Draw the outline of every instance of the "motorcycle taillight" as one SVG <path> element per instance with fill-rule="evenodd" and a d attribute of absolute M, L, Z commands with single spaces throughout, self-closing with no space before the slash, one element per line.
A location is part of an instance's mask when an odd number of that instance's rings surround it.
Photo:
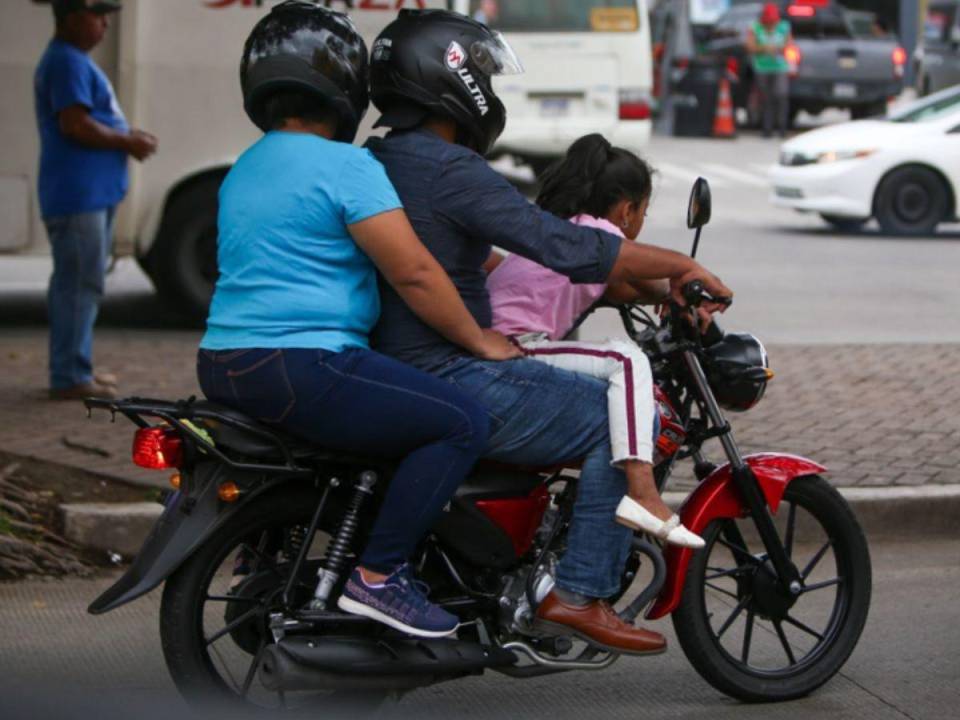
<path fill-rule="evenodd" d="M 132 452 L 132 459 L 137 466 L 149 469 L 163 469 L 179 467 L 182 461 L 182 440 L 174 429 L 161 427 L 150 427 L 137 430 L 134 437 Z"/>

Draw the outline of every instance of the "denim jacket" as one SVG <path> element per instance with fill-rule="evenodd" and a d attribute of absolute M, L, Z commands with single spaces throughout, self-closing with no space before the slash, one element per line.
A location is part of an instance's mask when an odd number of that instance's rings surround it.
<path fill-rule="evenodd" d="M 366 145 L 386 169 L 417 235 L 452 279 L 466 306 L 481 327 L 489 328 L 493 317 L 486 287 L 486 274 L 482 267 L 494 246 L 524 256 L 580 283 L 604 283 L 616 262 L 622 239 L 598 229 L 578 226 L 544 211 L 527 200 L 518 190 L 489 166 L 482 156 L 460 145 L 449 143 L 427 130 L 393 132 L 385 138 L 372 138 Z M 451 359 L 466 354 L 419 320 L 394 290 L 381 279 L 381 316 L 370 338 L 374 349 L 425 370 L 436 370 Z"/>

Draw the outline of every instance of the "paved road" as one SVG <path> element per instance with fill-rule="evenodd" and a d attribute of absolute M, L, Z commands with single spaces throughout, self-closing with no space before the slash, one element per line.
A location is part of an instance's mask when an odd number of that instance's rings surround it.
<path fill-rule="evenodd" d="M 960 688 L 960 625 L 956 621 L 956 598 L 960 590 L 960 540 L 873 545 L 874 589 L 871 615 L 859 646 L 839 676 L 810 698 L 774 706 L 745 706 L 719 694 L 696 675 L 673 640 L 669 622 L 656 624 L 674 642 L 669 654 L 651 659 L 624 659 L 603 673 L 578 673 L 521 682 L 493 674 L 417 691 L 383 713 L 388 717 L 411 718 L 605 718 L 676 717 L 717 720 L 806 720 L 811 717 L 883 720 L 935 720 L 954 716 Z M 158 592 L 106 616 L 92 618 L 81 609 L 106 583 L 101 580 L 0 585 L 0 687 L 5 720 L 26 718 L 133 717 L 161 718 L 184 712 L 163 667 L 156 628 Z"/>
<path fill-rule="evenodd" d="M 960 225 L 944 225 L 936 238 L 906 240 L 881 236 L 874 227 L 857 234 L 840 236 L 828 229 L 820 219 L 771 207 L 765 169 L 777 159 L 778 143 L 744 135 L 735 141 L 655 138 L 646 153 L 658 172 L 656 193 L 642 240 L 689 252 L 691 235 L 683 226 L 689 186 L 699 174 L 711 179 L 714 191 L 714 221 L 704 232 L 700 257 L 737 292 L 737 301 L 725 320 L 728 328 L 751 330 L 770 343 L 960 342 L 960 289 L 956 268 L 960 266 Z M 38 326 L 45 321 L 43 293 L 50 266 L 47 258 L 4 258 L 0 264 L 0 326 Z M 103 312 L 103 324 L 125 327 L 172 327 L 177 323 L 151 296 L 149 284 L 131 260 L 121 262 L 108 282 L 108 299 Z M 610 315 L 591 321 L 584 337 L 605 337 L 619 332 L 617 317 Z"/>

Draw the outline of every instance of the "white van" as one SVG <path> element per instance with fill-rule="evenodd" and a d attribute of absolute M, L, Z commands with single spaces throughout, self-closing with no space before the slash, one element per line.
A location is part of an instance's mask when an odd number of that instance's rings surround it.
<path fill-rule="evenodd" d="M 574 139 L 592 132 L 602 133 L 614 144 L 639 152 L 649 141 L 651 131 L 652 53 L 646 0 L 452 0 L 452 8 L 503 32 L 524 65 L 524 74 L 495 78 L 495 88 L 507 108 L 507 128 L 494 149 L 524 159 L 538 170 L 566 151 Z"/>
<path fill-rule="evenodd" d="M 113 27 L 93 57 L 111 78 L 129 122 L 159 136 L 159 153 L 144 164 L 131 163 L 131 186 L 117 218 L 115 255 L 135 255 L 166 302 L 199 320 L 204 319 L 216 272 L 216 222 L 218 185 L 238 155 L 260 135 L 244 114 L 239 84 L 239 65 L 243 43 L 256 21 L 280 0 L 124 0 L 122 12 L 112 18 Z M 33 72 L 54 30 L 50 4 L 42 0 L 3 0 L 3 20 L 0 24 L 0 84 L 5 94 L 0 110 L 0 263 L 5 255 L 50 253 L 36 198 L 36 175 L 39 150 L 33 103 Z M 447 0 L 326 0 L 331 8 L 348 11 L 369 44 L 401 8 L 447 8 Z M 361 142 L 367 135 L 377 112 L 371 110 L 359 137 Z"/>

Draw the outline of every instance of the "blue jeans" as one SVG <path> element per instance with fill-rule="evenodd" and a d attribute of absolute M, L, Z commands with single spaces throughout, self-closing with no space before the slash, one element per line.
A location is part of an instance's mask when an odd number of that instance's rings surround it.
<path fill-rule="evenodd" d="M 417 544 L 439 518 L 442 510 L 485 449 L 488 438 L 488 419 L 480 404 L 433 376 L 366 349 L 354 348 L 337 353 L 313 349 L 199 350 L 197 368 L 199 382 L 206 398 L 235 408 L 255 418 L 322 447 L 352 454 L 399 460 L 361 560 L 365 568 L 387 574 L 410 558 Z"/>
<path fill-rule="evenodd" d="M 531 359 L 491 362 L 459 357 L 440 368 L 437 374 L 480 402 L 486 408 L 490 421 L 490 440 L 485 456 L 503 462 L 530 465 L 546 465 L 583 458 L 582 471 L 565 553 L 559 562 L 557 582 L 560 588 L 597 598 L 608 598 L 620 589 L 621 578 L 630 549 L 632 532 L 614 521 L 616 507 L 628 488 L 623 471 L 612 467 L 607 412 L 607 385 L 605 381 L 559 369 Z"/>
<path fill-rule="evenodd" d="M 111 247 L 114 207 L 99 211 L 44 219 L 52 249 L 53 267 L 48 293 L 50 388 L 63 389 L 91 382 L 93 378 L 92 353 L 93 330 L 104 289 L 105 274 Z"/>

